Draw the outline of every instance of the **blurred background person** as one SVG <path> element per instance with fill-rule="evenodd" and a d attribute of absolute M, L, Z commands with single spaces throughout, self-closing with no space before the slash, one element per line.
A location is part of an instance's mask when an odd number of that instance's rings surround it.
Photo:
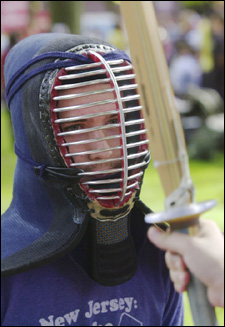
<path fill-rule="evenodd" d="M 181 96 L 181 97 L 187 94 L 188 91 L 191 86 L 196 86 L 200 87 L 202 84 L 202 77 L 203 73 L 198 59 L 198 54 L 197 50 L 190 45 L 183 39 L 182 39 L 176 43 L 176 48 L 177 52 L 176 56 L 172 60 L 170 66 L 170 74 L 172 85 L 174 89 L 176 95 Z"/>

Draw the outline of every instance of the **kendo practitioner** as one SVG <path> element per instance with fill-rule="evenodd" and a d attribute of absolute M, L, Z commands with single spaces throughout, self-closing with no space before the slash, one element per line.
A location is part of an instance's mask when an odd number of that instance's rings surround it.
<path fill-rule="evenodd" d="M 82 36 L 50 33 L 33 35 L 16 44 L 8 54 L 5 64 L 6 98 L 12 118 L 15 140 L 15 152 L 17 156 L 12 203 L 2 218 L 2 326 L 169 326 L 181 326 L 183 322 L 182 296 L 175 291 L 164 261 L 164 253 L 147 240 L 147 226 L 144 222 L 144 214 L 151 211 L 139 199 L 144 172 L 150 161 L 150 155 L 133 68 L 129 56 L 104 41 Z"/>

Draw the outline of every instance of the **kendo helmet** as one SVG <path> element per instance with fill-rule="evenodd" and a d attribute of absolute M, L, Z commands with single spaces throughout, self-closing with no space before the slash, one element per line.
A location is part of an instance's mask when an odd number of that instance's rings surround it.
<path fill-rule="evenodd" d="M 95 240 L 98 246 L 111 246 L 127 240 L 124 249 L 131 247 L 128 224 L 129 213 L 138 199 L 144 172 L 150 160 L 150 156 L 139 96 L 132 63 L 126 54 L 107 43 L 95 39 L 72 35 L 49 35 L 50 41 L 45 43 L 26 63 L 13 72 L 7 80 L 6 95 L 9 108 L 15 107 L 15 97 L 21 96 L 24 130 L 30 147 L 26 154 L 16 140 L 15 149 L 18 157 L 31 166 L 52 202 L 59 201 L 55 206 L 53 222 L 50 228 L 52 233 L 44 234 L 37 240 L 32 243 L 32 249 L 50 242 L 52 246 L 41 257 L 29 258 L 22 265 L 13 253 L 12 267 L 7 271 L 19 272 L 36 266 L 58 257 L 73 248 L 79 242 L 87 227 L 87 221 L 91 219 L 92 228 L 95 232 Z M 106 285 L 113 285 L 127 280 L 134 272 L 134 266 L 127 274 L 113 272 L 113 276 L 105 277 L 100 274 L 98 266 L 93 273 L 95 279 Z M 63 226 L 61 208 L 69 203 L 64 215 L 68 215 L 68 231 L 61 238 L 58 233 Z M 54 232 L 61 241 L 54 245 L 50 237 L 55 237 Z M 23 42 L 26 46 L 33 41 L 31 37 L 21 42 L 19 50 Z M 29 256 L 28 246 L 21 250 Z M 37 42 L 42 39 L 40 35 L 35 37 Z M 135 256 L 132 248 L 131 256 Z M 76 226 L 76 231 L 70 232 Z M 98 255 L 97 249 L 94 256 Z"/>

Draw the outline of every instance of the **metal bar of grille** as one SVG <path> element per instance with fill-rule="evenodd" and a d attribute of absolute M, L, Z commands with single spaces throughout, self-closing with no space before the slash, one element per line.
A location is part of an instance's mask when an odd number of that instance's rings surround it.
<path fill-rule="evenodd" d="M 97 67 L 101 66 L 101 63 L 98 63 L 94 62 L 96 63 L 83 64 L 74 66 L 66 67 L 65 70 L 67 71 L 71 71 L 83 69 L 88 69 Z"/>
<path fill-rule="evenodd" d="M 66 95 L 59 96 L 53 97 L 53 100 L 65 100 L 77 98 L 89 96 L 97 94 L 112 93 L 114 89 L 110 88 L 110 89 L 97 90 L 88 92 L 78 93 Z"/>
<path fill-rule="evenodd" d="M 119 182 L 123 181 L 122 180 L 121 178 L 116 178 L 118 179 L 113 179 L 105 180 L 107 179 L 102 180 L 92 181 L 82 182 L 82 184 L 88 185 L 92 185 L 107 184 Z M 138 173 L 128 177 L 128 181 L 133 180 L 131 179 L 135 179 L 142 176 L 143 175 L 143 171 L 142 171 Z"/>
<path fill-rule="evenodd" d="M 134 183 L 128 186 L 127 185 L 127 190 L 132 188 L 138 185 L 139 184 L 136 180 Z"/>
<path fill-rule="evenodd" d="M 126 133 L 126 137 L 130 137 L 138 135 L 146 134 L 147 130 L 148 129 L 145 129 L 137 131 L 134 132 Z"/>
<path fill-rule="evenodd" d="M 58 123 L 63 123 L 67 122 L 76 121 L 82 119 L 94 118 L 95 117 L 107 115 L 111 115 L 118 114 L 118 111 L 114 110 L 115 111 L 107 111 L 99 113 L 85 115 L 73 117 L 65 118 L 58 119 L 53 122 Z M 128 113 L 140 110 L 142 109 L 142 106 L 136 106 L 138 107 L 128 108 L 123 109 L 124 114 L 125 113 Z"/>
<path fill-rule="evenodd" d="M 123 111 L 125 113 L 127 113 L 141 110 L 142 108 L 142 106 L 135 106 L 137 107 L 124 108 Z"/>
<path fill-rule="evenodd" d="M 100 70 L 89 71 L 81 73 L 75 74 L 66 75 L 60 76 L 57 78 L 60 80 L 67 80 L 74 79 L 91 76 L 96 75 L 103 74 L 107 73 L 107 69 L 98 69 Z M 107 65 L 113 73 L 121 72 L 122 71 L 126 71 L 132 69 L 132 66 L 130 65 L 122 67 L 110 68 L 110 67 L 107 63 Z M 101 60 L 103 63 L 103 59 L 104 61 L 104 67 L 107 62 L 104 60 L 101 56 Z"/>
<path fill-rule="evenodd" d="M 124 159 L 121 157 L 117 158 L 107 159 L 99 160 L 95 161 L 78 163 L 74 163 L 73 166 L 88 165 L 98 164 L 103 163 L 116 161 Z M 88 151 L 72 154 L 67 154 L 65 155 L 66 157 L 78 155 L 84 155 L 109 151 L 117 149 L 121 149 L 121 146 L 105 149 Z M 147 150 L 134 154 L 128 155 L 127 157 L 128 159 L 132 159 L 140 157 L 146 155 L 148 152 L 148 150 Z M 147 143 L 142 143 L 145 144 Z"/>
<path fill-rule="evenodd" d="M 120 199 L 120 197 L 118 196 L 109 196 L 107 197 L 97 197 L 97 200 L 113 200 Z"/>
<path fill-rule="evenodd" d="M 54 107 L 53 112 L 60 112 L 74 110 L 82 109 L 87 108 L 94 106 L 104 105 L 107 104 L 111 103 L 115 103 L 118 101 L 115 99 L 110 99 L 108 100 L 101 101 L 95 102 L 94 102 L 87 104 L 80 105 L 74 106 L 65 107 L 61 108 L 55 108 Z"/>
<path fill-rule="evenodd" d="M 61 108 L 55 108 L 54 107 L 53 112 L 60 112 L 74 110 L 82 109 L 87 108 L 94 106 L 104 105 L 110 103 L 115 103 L 119 100 L 117 99 L 110 99 L 108 100 L 101 101 L 95 102 L 91 102 L 91 103 L 74 106 L 65 107 Z M 140 95 L 132 95 L 134 96 L 129 96 L 122 98 L 121 99 L 122 102 L 132 101 L 134 100 L 138 100 L 140 97 Z"/>
<path fill-rule="evenodd" d="M 132 85 L 128 85 L 120 86 L 119 89 L 120 91 L 133 90 L 138 88 L 138 84 L 130 84 Z"/>
<path fill-rule="evenodd" d="M 53 88 L 56 90 L 64 90 L 69 89 L 78 88 L 90 85 L 102 84 L 110 82 L 110 78 L 107 78 L 103 79 L 99 79 L 91 81 L 77 83 L 73 84 L 69 84 L 56 86 Z"/>
<path fill-rule="evenodd" d="M 74 163 L 73 163 L 70 165 L 74 167 L 81 166 L 85 166 L 98 164 L 105 163 L 122 160 L 124 158 L 120 157 L 119 158 L 107 159 L 100 160 L 88 162 Z M 90 152 L 93 153 L 103 152 L 108 150 L 109 151 L 115 149 L 121 149 L 121 147 L 116 147 L 118 148 L 112 148 L 99 150 L 87 151 L 79 154 L 82 155 L 90 154 Z M 145 151 L 134 154 L 128 155 L 127 158 L 129 159 L 133 159 L 146 155 L 148 152 L 148 150 L 145 150 Z M 66 157 L 73 156 L 73 154 L 68 154 L 70 155 L 65 155 Z M 76 153 L 75 155 L 77 155 Z"/>
<path fill-rule="evenodd" d="M 112 68 L 109 70 L 112 71 L 114 73 L 119 73 L 123 71 L 127 71 L 133 69 L 132 65 L 129 64 L 129 65 L 120 67 Z M 108 67 L 108 64 L 105 60 L 104 63 L 105 64 L 106 62 Z"/>
<path fill-rule="evenodd" d="M 108 193 L 119 192 L 123 190 L 120 188 L 115 188 L 113 189 L 104 189 L 94 190 L 90 190 L 89 193 Z M 131 189 L 138 185 L 138 182 L 137 181 L 127 187 L 127 190 Z"/>
<path fill-rule="evenodd" d="M 139 119 L 137 120 L 132 120 L 125 123 L 125 126 L 130 126 L 131 125 L 144 123 L 145 120 L 143 119 Z"/>
<path fill-rule="evenodd" d="M 148 150 L 145 150 L 145 151 L 134 154 L 128 156 L 129 159 L 132 159 L 140 157 L 146 155 L 148 152 Z"/>
<path fill-rule="evenodd" d="M 78 145 L 90 143 L 106 140 L 114 139 L 122 137 L 119 135 L 111 135 L 113 136 L 103 137 L 105 138 L 89 139 L 80 141 L 64 143 L 59 146 L 63 146 L 62 147 L 73 145 Z M 127 146 L 128 148 L 145 144 L 148 144 L 149 142 L 148 138 L 147 140 L 141 141 L 134 143 L 128 144 Z M 131 137 L 137 134 L 135 133 L 131 133 L 133 132 L 126 134 L 126 137 Z M 143 132 L 138 134 L 143 134 L 146 132 L 142 131 Z"/>
<path fill-rule="evenodd" d="M 142 145 L 150 143 L 149 142 L 149 140 L 142 140 L 144 141 L 134 142 L 136 143 L 127 144 L 127 148 L 130 148 Z"/>
<path fill-rule="evenodd" d="M 92 181 L 82 182 L 82 184 L 87 185 L 94 185 L 105 184 L 109 184 L 118 182 L 122 182 L 122 178 L 117 178 L 115 179 L 108 179 L 102 180 Z"/>
<path fill-rule="evenodd" d="M 104 79 L 99 79 L 91 81 L 76 83 L 63 85 L 59 85 L 54 87 L 55 90 L 64 90 L 68 89 L 77 88 L 89 85 L 95 85 L 101 83 L 106 83 L 110 82 L 110 78 L 106 78 Z M 133 79 L 137 76 L 134 74 L 130 74 L 128 75 L 123 75 L 117 76 L 114 78 L 118 81 L 120 81 Z"/>
<path fill-rule="evenodd" d="M 118 114 L 118 111 L 114 110 L 115 111 L 109 111 L 92 114 L 89 114 L 80 116 L 65 118 L 61 118 L 54 121 L 56 123 L 63 123 L 77 121 L 84 119 L 86 119 L 98 117 L 108 115 L 113 115 Z"/>
<path fill-rule="evenodd" d="M 120 199 L 120 197 L 118 196 L 110 196 L 106 197 L 97 197 L 97 200 L 109 200 L 116 199 Z M 125 196 L 127 196 L 131 194 L 131 192 L 127 192 L 126 194 L 125 192 Z"/>
<path fill-rule="evenodd" d="M 122 171 L 122 168 L 112 168 L 114 169 L 110 169 L 102 171 L 86 172 L 78 173 L 79 176 L 94 176 L 102 174 L 104 175 L 106 174 L 117 173 Z"/>
<path fill-rule="evenodd" d="M 127 74 L 129 75 L 125 75 L 115 76 L 115 78 L 117 81 L 121 81 L 125 80 L 134 79 L 136 78 L 136 74 Z"/>
<path fill-rule="evenodd" d="M 71 153 L 65 154 L 65 157 L 68 157 L 77 156 L 91 154 L 100 153 L 114 150 L 118 150 L 122 148 L 122 146 L 119 146 L 115 147 L 104 149 L 93 150 L 81 152 Z"/>
<path fill-rule="evenodd" d="M 121 125 L 119 124 L 108 124 L 110 125 L 103 126 L 99 126 L 91 128 L 78 130 L 76 131 L 63 132 L 57 133 L 57 136 L 76 135 L 74 134 L 88 133 L 93 131 L 106 129 L 113 128 L 117 128 Z"/>
<path fill-rule="evenodd" d="M 106 69 L 98 69 L 100 70 L 91 71 L 75 74 L 66 75 L 60 76 L 57 78 L 60 80 L 65 80 L 76 79 L 84 77 L 89 77 L 89 76 L 105 74 L 106 73 Z"/>
<path fill-rule="evenodd" d="M 140 95 L 138 94 L 136 95 L 127 96 L 123 98 L 121 98 L 122 102 L 124 102 L 136 100 L 140 99 Z"/>
<path fill-rule="evenodd" d="M 111 60 L 106 62 L 111 66 L 112 65 L 118 65 L 123 63 L 125 61 L 122 59 L 119 59 L 115 60 Z"/>
<path fill-rule="evenodd" d="M 89 193 L 107 193 L 120 192 L 124 189 L 120 188 L 113 188 L 115 189 L 111 188 L 113 189 L 105 189 L 93 190 L 89 190 Z"/>
<path fill-rule="evenodd" d="M 142 176 L 143 175 L 143 171 L 141 171 L 138 173 L 128 177 L 128 180 L 131 180 Z"/>
<path fill-rule="evenodd" d="M 146 165 L 146 162 L 145 161 L 143 162 L 129 166 L 128 169 L 129 170 L 136 169 Z"/>
<path fill-rule="evenodd" d="M 102 65 L 102 63 L 100 62 L 95 63 L 97 62 L 94 63 L 79 65 L 68 67 L 65 68 L 66 71 L 70 71 L 84 69 L 88 69 L 98 67 Z M 123 63 L 123 59 L 120 59 L 116 60 L 108 61 L 108 64 L 111 65 L 115 65 Z"/>
<path fill-rule="evenodd" d="M 74 163 L 70 165 L 74 167 L 79 166 L 85 166 L 92 165 L 96 164 L 107 163 L 115 161 L 118 161 L 124 159 L 121 157 L 118 158 L 106 159 L 101 160 L 84 162 L 80 163 Z"/>
<path fill-rule="evenodd" d="M 74 145 L 78 145 L 93 143 L 99 141 L 114 139 L 122 137 L 119 135 L 111 135 L 113 136 L 108 136 L 103 138 L 99 138 L 83 140 L 79 141 L 73 142 L 64 143 L 60 145 L 62 147 Z"/>
<path fill-rule="evenodd" d="M 78 173 L 79 176 L 93 176 L 102 174 L 106 174 L 115 173 L 123 171 L 123 169 L 121 168 L 113 168 L 115 169 L 111 169 L 102 171 L 86 172 Z M 128 166 L 128 170 L 132 170 L 134 169 L 141 168 L 141 167 L 146 165 L 146 162 L 145 161 L 134 165 Z"/>

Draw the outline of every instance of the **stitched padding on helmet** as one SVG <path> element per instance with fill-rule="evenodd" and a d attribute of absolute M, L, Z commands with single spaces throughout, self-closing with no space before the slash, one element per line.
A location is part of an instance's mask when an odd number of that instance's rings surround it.
<path fill-rule="evenodd" d="M 81 186 L 90 199 L 99 201 L 98 202 L 103 206 L 108 208 L 117 206 L 120 207 L 126 203 L 132 195 L 134 191 L 140 188 L 139 184 L 143 174 L 142 167 L 147 165 L 144 160 L 148 151 L 148 141 L 146 137 L 146 133 L 142 132 L 136 136 L 126 137 L 126 142 L 125 147 L 128 154 L 128 161 L 132 163 L 132 167 L 127 174 L 130 178 L 126 183 L 126 192 L 121 202 L 120 200 L 122 191 L 117 190 L 115 196 L 115 191 L 111 191 L 106 182 L 112 177 L 111 173 L 106 173 L 107 177 L 102 178 L 102 184 L 106 183 L 104 188 L 108 187 L 108 190 L 103 190 L 106 194 L 101 195 L 101 188 L 99 192 L 97 187 L 87 183 L 85 184 L 81 182 Z M 65 69 L 61 69 L 55 79 L 52 89 L 50 111 L 51 109 L 51 118 L 56 140 L 63 158 L 68 167 L 72 167 L 76 162 L 69 153 L 69 148 L 66 146 L 62 146 L 65 140 L 63 135 L 59 135 L 61 131 L 60 124 L 54 122 L 59 118 L 58 115 L 54 110 L 57 106 L 57 101 L 53 99 L 57 96 L 56 86 L 62 85 L 62 80 L 58 77 L 64 76 L 68 74 Z M 113 177 L 118 181 L 113 183 L 112 184 L 111 188 L 117 189 L 119 182 L 120 189 L 123 182 L 123 165 L 121 169 L 113 173 Z M 138 118 L 140 119 L 139 128 L 140 131 L 145 131 L 142 114 L 139 108 L 138 113 Z M 138 136 L 140 144 L 132 147 L 127 140 L 137 138 Z M 133 129 L 131 120 L 126 127 L 126 131 L 131 134 Z M 132 116 L 132 113 L 129 113 L 129 105 L 126 105 L 126 101 L 123 109 L 128 110 L 127 116 L 128 115 Z M 120 67 L 128 66 L 130 64 L 124 60 L 119 66 Z M 118 100 L 114 91 L 115 102 L 119 115 Z M 126 71 L 126 75 L 131 75 L 134 71 L 130 69 Z M 107 70 L 106 73 L 113 90 L 113 85 Z M 134 78 L 130 79 L 130 85 L 134 84 Z M 123 149 L 122 139 L 120 135 L 120 140 L 121 148 Z M 114 193 L 114 199 L 111 193 L 107 198 L 107 192 Z M 134 102 L 139 104 L 138 97 Z M 105 68 L 103 64 L 101 68 Z M 145 156 L 141 154 L 145 152 Z M 90 182 L 93 182 L 92 177 Z M 124 86 L 128 85 L 126 82 Z M 120 117 L 118 121 L 120 124 Z M 100 179 L 98 175 L 97 179 Z M 136 95 L 138 94 L 135 90 Z"/>

